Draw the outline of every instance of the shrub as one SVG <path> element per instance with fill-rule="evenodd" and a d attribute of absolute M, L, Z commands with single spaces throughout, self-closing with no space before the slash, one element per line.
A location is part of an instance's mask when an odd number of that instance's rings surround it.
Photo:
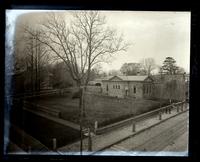
<path fill-rule="evenodd" d="M 81 96 L 81 95 L 80 91 L 76 91 L 78 92 L 74 92 L 72 96 L 72 99 L 80 98 Z"/>

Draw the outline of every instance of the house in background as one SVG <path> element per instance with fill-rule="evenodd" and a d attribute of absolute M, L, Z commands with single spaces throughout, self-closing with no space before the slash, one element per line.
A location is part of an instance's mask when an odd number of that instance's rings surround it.
<path fill-rule="evenodd" d="M 102 93 L 111 96 L 123 98 L 129 97 L 132 98 L 156 99 L 169 99 L 181 101 L 185 100 L 189 95 L 188 88 L 189 90 L 188 81 L 189 76 L 182 74 L 171 75 L 163 74 L 162 75 L 158 74 L 160 75 L 144 76 L 115 76 L 109 77 L 102 79 Z"/>
<path fill-rule="evenodd" d="M 136 98 L 150 98 L 152 97 L 154 85 L 153 84 L 153 79 L 149 76 L 112 76 L 114 77 L 109 77 L 102 80 L 102 85 L 103 93 L 109 95 L 109 96 L 113 96 L 121 98 L 129 97 Z"/>

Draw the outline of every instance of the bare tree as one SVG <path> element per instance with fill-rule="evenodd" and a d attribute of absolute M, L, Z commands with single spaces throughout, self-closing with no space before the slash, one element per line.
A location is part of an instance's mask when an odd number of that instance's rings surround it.
<path fill-rule="evenodd" d="M 116 31 L 106 26 L 105 17 L 96 11 L 83 11 L 79 12 L 73 12 L 73 19 L 69 25 L 67 23 L 64 18 L 55 13 L 50 13 L 45 21 L 41 24 L 40 29 L 40 34 L 37 36 L 26 27 L 26 31 L 34 36 L 36 36 L 38 41 L 44 44 L 48 49 L 52 51 L 56 59 L 59 58 L 65 63 L 68 70 L 74 81 L 77 83 L 78 87 L 82 85 L 87 85 L 89 81 L 90 77 L 91 70 L 93 66 L 102 62 L 107 62 L 108 58 L 117 52 L 121 51 L 125 51 L 128 46 L 129 45 L 124 43 L 122 36 L 118 36 Z M 80 101 L 79 105 L 80 109 L 80 126 L 81 138 L 80 151 L 82 154 L 82 117 L 85 116 L 85 109 L 83 96 L 84 92 L 84 89 L 80 90 Z"/>
<path fill-rule="evenodd" d="M 121 66 L 120 71 L 123 75 L 137 75 L 141 73 L 141 64 L 139 63 L 125 63 Z"/>
<path fill-rule="evenodd" d="M 155 68 L 156 70 L 156 66 L 155 61 L 153 58 L 145 58 L 141 60 L 141 65 L 143 70 L 146 75 L 151 75 L 151 73 Z"/>
<path fill-rule="evenodd" d="M 96 65 L 91 69 L 90 76 L 90 80 L 93 80 L 102 76 L 102 66 L 98 64 Z"/>
<path fill-rule="evenodd" d="M 28 33 L 23 34 L 21 37 L 22 40 L 23 38 L 23 47 L 20 52 L 23 52 L 24 54 L 23 56 L 19 56 L 17 57 L 21 57 L 22 61 L 23 59 L 25 64 L 25 69 L 26 69 L 31 72 L 31 81 L 32 91 L 35 90 L 40 90 L 41 76 L 41 72 L 43 68 L 49 64 L 50 60 L 48 53 L 51 51 L 44 46 L 40 41 L 39 42 L 37 38 L 40 36 L 40 31 L 36 29 L 32 29 L 30 30 L 32 34 Z"/>
<path fill-rule="evenodd" d="M 128 46 L 129 45 L 124 43 L 122 36 L 118 36 L 116 31 L 107 27 L 106 28 L 106 24 L 105 17 L 96 11 L 81 11 L 72 13 L 73 19 L 68 26 L 64 18 L 55 13 L 50 13 L 47 18 L 45 22 L 41 24 L 41 35 L 37 38 L 40 42 L 44 44 L 54 53 L 56 57 L 64 61 L 72 77 L 76 82 L 78 86 L 83 85 L 87 85 L 90 77 L 90 73 L 93 66 L 97 64 L 102 62 L 106 62 L 110 56 L 115 53 L 121 51 L 125 51 Z M 34 35 L 30 30 L 25 30 L 30 33 Z"/>
<path fill-rule="evenodd" d="M 113 76 L 120 75 L 120 71 L 118 70 L 112 69 L 108 71 L 108 75 L 111 76 Z"/>

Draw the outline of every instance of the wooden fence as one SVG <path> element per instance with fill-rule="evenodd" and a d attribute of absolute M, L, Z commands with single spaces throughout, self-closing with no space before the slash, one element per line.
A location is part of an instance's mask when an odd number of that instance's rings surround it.
<path fill-rule="evenodd" d="M 102 134 L 111 130 L 124 126 L 128 124 L 132 124 L 131 123 L 140 121 L 151 117 L 155 115 L 159 115 L 158 116 L 163 113 L 168 113 L 170 114 L 172 109 L 176 109 L 177 112 L 182 111 L 183 111 L 185 107 L 186 109 L 186 103 L 187 105 L 186 101 L 182 101 L 182 102 L 173 103 L 173 104 L 166 106 L 163 107 L 146 113 L 127 119 L 111 124 L 103 127 L 98 128 L 95 130 L 96 134 Z"/>

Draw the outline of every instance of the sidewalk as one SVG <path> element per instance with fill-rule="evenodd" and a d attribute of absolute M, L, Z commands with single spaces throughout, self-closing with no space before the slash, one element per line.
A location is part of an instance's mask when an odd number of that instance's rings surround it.
<path fill-rule="evenodd" d="M 117 129 L 101 135 L 97 135 L 92 137 L 92 152 L 88 152 L 88 138 L 85 138 L 83 141 L 83 153 L 81 154 L 86 155 L 91 154 L 104 149 L 112 145 L 130 137 L 152 127 L 156 124 L 158 124 L 165 121 L 166 120 L 173 117 L 186 111 L 188 111 L 188 105 L 186 110 L 185 108 L 183 112 L 179 111 L 178 113 L 176 109 L 172 109 L 171 114 L 162 113 L 162 120 L 160 120 L 158 115 L 152 117 L 142 121 L 137 122 L 135 126 L 135 132 L 132 131 L 133 127 L 134 126 L 130 124 L 121 128 Z M 66 155 L 80 155 L 80 141 L 77 142 L 57 149 L 59 154 Z"/>

